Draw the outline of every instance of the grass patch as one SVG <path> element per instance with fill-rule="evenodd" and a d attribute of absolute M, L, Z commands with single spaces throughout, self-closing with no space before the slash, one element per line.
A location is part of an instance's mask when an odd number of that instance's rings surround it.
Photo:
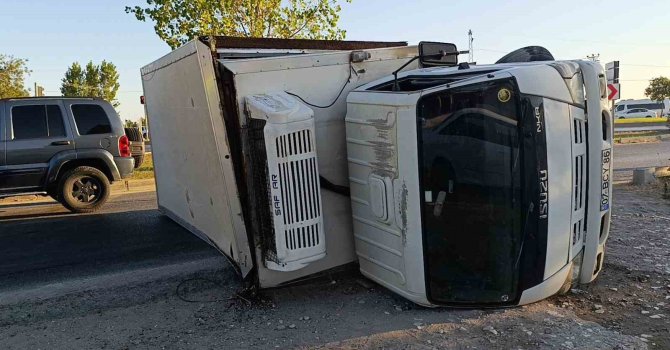
<path fill-rule="evenodd" d="M 151 153 L 146 153 L 144 160 L 142 164 L 139 168 L 135 169 L 130 179 L 150 179 L 154 178 L 154 168 L 153 161 Z"/>
<path fill-rule="evenodd" d="M 641 118 L 619 119 L 615 119 L 614 122 L 616 124 L 623 124 L 644 123 L 652 123 L 667 122 L 668 118 L 666 117 L 661 117 L 657 118 Z"/>

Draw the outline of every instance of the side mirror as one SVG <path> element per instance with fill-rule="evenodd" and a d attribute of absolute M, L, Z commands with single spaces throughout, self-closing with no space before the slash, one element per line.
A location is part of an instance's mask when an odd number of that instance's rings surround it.
<path fill-rule="evenodd" d="M 419 58 L 420 62 L 423 67 L 440 66 L 454 66 L 458 64 L 458 55 L 461 53 L 467 53 L 467 51 L 459 52 L 455 44 L 436 42 L 419 42 Z"/>

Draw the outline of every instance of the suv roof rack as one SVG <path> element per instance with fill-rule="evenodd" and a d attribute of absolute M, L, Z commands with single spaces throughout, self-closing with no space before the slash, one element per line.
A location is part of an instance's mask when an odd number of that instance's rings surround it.
<path fill-rule="evenodd" d="M 0 101 L 24 100 L 39 99 L 78 99 L 99 100 L 103 100 L 102 98 L 98 97 L 75 97 L 53 96 L 29 96 L 27 97 L 20 97 L 4 98 L 0 99 Z"/>

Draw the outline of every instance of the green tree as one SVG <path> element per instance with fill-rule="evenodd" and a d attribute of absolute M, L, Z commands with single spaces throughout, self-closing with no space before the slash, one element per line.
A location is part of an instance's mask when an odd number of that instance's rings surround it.
<path fill-rule="evenodd" d="M 124 127 L 127 128 L 131 128 L 138 127 L 138 123 L 134 121 L 127 119 L 125 120 L 124 121 Z"/>
<path fill-rule="evenodd" d="M 114 64 L 104 61 L 99 65 L 94 65 L 91 60 L 83 69 L 79 63 L 75 62 L 67 69 L 61 85 L 61 92 L 63 96 L 72 97 L 98 97 L 110 102 L 116 109 L 120 104 L 116 98 L 120 85 L 118 81 L 119 75 Z"/>
<path fill-rule="evenodd" d="M 338 27 L 341 8 L 338 0 L 170 0 L 146 0 L 146 7 L 138 6 L 126 7 L 125 12 L 134 14 L 139 21 L 152 20 L 155 24 L 154 28 L 157 35 L 173 49 L 198 36 L 221 35 L 245 37 L 297 38 L 320 39 L 343 39 L 347 33 Z"/>
<path fill-rule="evenodd" d="M 84 96 L 85 94 L 83 90 L 85 83 L 84 72 L 80 64 L 75 61 L 67 70 L 63 79 L 60 90 L 63 96 Z"/>
<path fill-rule="evenodd" d="M 651 80 L 648 87 L 645 90 L 645 95 L 649 97 L 652 100 L 657 101 L 661 101 L 665 99 L 670 97 L 670 79 L 666 77 L 658 77 Z"/>
<path fill-rule="evenodd" d="M 29 95 L 29 91 L 25 87 L 25 76 L 31 72 L 27 67 L 27 60 L 23 59 L 15 58 L 12 56 L 0 54 L 0 98 L 24 97 Z"/>
<path fill-rule="evenodd" d="M 84 77 L 83 96 L 102 97 L 101 91 L 100 80 L 100 70 L 98 65 L 94 65 L 92 61 L 89 61 L 85 68 Z"/>
<path fill-rule="evenodd" d="M 103 60 L 99 68 L 100 80 L 100 91 L 101 97 L 108 101 L 112 101 L 112 103 L 116 108 L 119 104 L 117 100 L 116 101 L 116 96 L 119 89 L 120 85 L 118 81 L 119 75 L 114 64 Z"/>

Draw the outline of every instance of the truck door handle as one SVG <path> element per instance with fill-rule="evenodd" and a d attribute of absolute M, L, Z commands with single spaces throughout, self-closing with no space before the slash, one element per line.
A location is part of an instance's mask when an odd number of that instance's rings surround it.
<path fill-rule="evenodd" d="M 70 145 L 72 142 L 68 140 L 66 141 L 55 141 L 51 143 L 51 145 L 56 146 L 61 146 Z"/>

